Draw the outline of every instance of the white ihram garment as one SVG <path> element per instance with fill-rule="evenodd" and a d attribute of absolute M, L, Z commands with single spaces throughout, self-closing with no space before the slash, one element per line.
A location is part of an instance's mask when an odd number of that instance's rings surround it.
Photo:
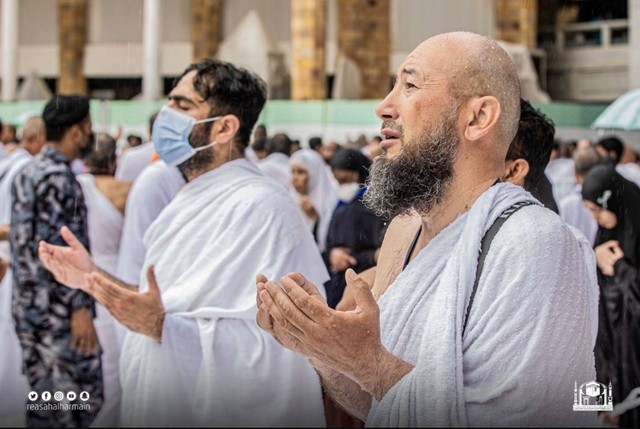
<path fill-rule="evenodd" d="M 115 177 L 117 180 L 133 182 L 144 169 L 147 166 L 152 163 L 153 157 L 155 150 L 153 143 L 150 141 L 138 146 L 125 150 L 118 160 L 118 164 L 116 168 Z"/>
<path fill-rule="evenodd" d="M 577 238 L 560 218 L 549 210 L 537 205 L 521 208 L 504 223 L 492 243 L 487 255 L 464 337 L 461 331 L 475 277 L 481 239 L 497 217 L 515 202 L 533 199 L 529 193 L 511 184 L 497 184 L 481 195 L 468 212 L 462 215 L 435 237 L 406 268 L 379 300 L 382 340 L 387 349 L 415 367 L 394 385 L 380 401 L 373 400 L 366 426 L 398 427 L 453 426 L 568 426 L 579 427 L 598 424 L 596 413 L 572 412 L 574 384 L 595 380 L 594 348 L 598 319 L 598 290 L 593 252 L 584 237 Z"/>
<path fill-rule="evenodd" d="M 242 158 L 227 163 L 201 176 L 184 186 L 149 229 L 145 237 L 146 256 L 144 266 L 154 265 L 165 311 L 161 344 L 145 335 L 127 332 L 121 360 L 121 378 L 123 389 L 123 424 L 137 426 L 325 426 L 319 378 L 306 359 L 282 347 L 257 326 L 255 277 L 259 272 L 274 280 L 291 271 L 303 271 L 317 285 L 321 285 L 329 278 L 310 232 L 303 224 L 296 207 L 286 190 L 262 174 L 257 167 Z M 146 274 L 140 276 L 141 291 L 148 290 Z"/>
<path fill-rule="evenodd" d="M 302 149 L 293 153 L 290 158 L 290 167 L 296 165 L 304 169 L 308 172 L 308 179 L 306 193 L 318 215 L 316 237 L 318 246 L 321 252 L 324 252 L 326 247 L 326 240 L 329 229 L 330 222 L 338 202 L 337 188 L 334 176 L 322 157 L 317 151 L 310 149 Z M 311 219 L 299 209 L 309 229 L 313 230 L 316 222 Z M 297 204 L 302 196 L 298 194 L 292 184 L 290 189 L 293 196 L 297 198 Z"/>
<path fill-rule="evenodd" d="M 185 180 L 177 168 L 166 165 L 163 161 L 159 160 L 146 167 L 133 183 L 127 198 L 124 223 L 120 240 L 120 245 L 116 277 L 128 284 L 137 285 L 143 266 L 145 254 L 143 238 L 147 230 L 184 184 Z"/>
<path fill-rule="evenodd" d="M 289 156 L 281 153 L 273 153 L 258 162 L 257 165 L 267 176 L 271 177 L 287 189 L 289 189 L 291 185 L 291 167 L 289 161 Z"/>
<path fill-rule="evenodd" d="M 115 273 L 117 262 L 120 237 L 123 223 L 123 216 L 110 201 L 97 187 L 95 177 L 90 174 L 81 174 L 76 177 L 82 188 L 83 195 L 88 209 L 88 229 L 91 254 L 96 265 L 112 275 Z M 119 324 L 102 305 L 96 303 L 96 310 L 97 316 L 94 323 L 102 351 L 102 364 L 104 395 L 104 401 L 102 407 L 91 426 L 96 427 L 113 427 L 119 424 L 121 389 L 119 381 L 119 369 L 120 347 L 117 332 Z"/>
<path fill-rule="evenodd" d="M 576 185 L 573 192 L 564 196 L 562 200 L 558 201 L 559 214 L 564 221 L 568 224 L 579 230 L 587 239 L 593 247 L 598 229 L 598 224 L 584 204 L 581 192 L 582 185 Z"/>
<path fill-rule="evenodd" d="M 12 315 L 12 271 L 9 266 L 0 285 L 0 418 L 20 415 L 24 415 L 29 387 L 28 381 L 22 373 L 22 350 L 16 333 Z M 2 159 L 6 162 L 5 167 L 0 173 L 3 177 L 0 183 L 0 225 L 10 224 L 11 211 L 11 185 L 18 172 L 32 160 L 32 156 L 24 149 L 18 148 Z M 10 259 L 8 241 L 0 242 L 0 255 L 5 261 Z"/>

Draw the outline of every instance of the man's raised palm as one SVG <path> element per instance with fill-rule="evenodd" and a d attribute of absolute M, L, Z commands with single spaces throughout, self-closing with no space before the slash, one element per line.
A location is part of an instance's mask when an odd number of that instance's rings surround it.
<path fill-rule="evenodd" d="M 41 241 L 39 244 L 39 256 L 45 267 L 53 274 L 57 281 L 71 288 L 78 289 L 84 289 L 86 285 L 85 275 L 94 271 L 96 267 L 87 249 L 83 246 L 72 232 L 66 226 L 61 228 L 61 236 L 70 247 L 54 245 Z"/>

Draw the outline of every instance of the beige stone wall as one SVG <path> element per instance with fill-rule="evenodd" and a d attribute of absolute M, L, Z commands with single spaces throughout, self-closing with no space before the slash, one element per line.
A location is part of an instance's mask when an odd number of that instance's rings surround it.
<path fill-rule="evenodd" d="M 390 0 L 338 0 L 338 50 L 358 64 L 362 78 L 362 91 L 361 98 L 368 99 L 383 98 L 389 90 L 391 45 L 390 30 Z"/>
<path fill-rule="evenodd" d="M 193 47 L 193 61 L 197 61 L 204 58 L 216 58 L 220 42 L 222 17 L 222 6 L 223 0 L 191 0 L 191 40 Z"/>
<path fill-rule="evenodd" d="M 537 0 L 495 0 L 496 26 L 496 38 L 502 40 L 513 43 L 523 44 L 532 49 L 537 47 Z"/>
<path fill-rule="evenodd" d="M 326 41 L 326 19 L 327 7 L 326 0 L 291 0 L 291 7 L 292 67 L 291 74 L 291 91 L 292 99 L 297 100 L 325 99 L 327 94 L 326 83 L 325 49 Z"/>
<path fill-rule="evenodd" d="M 57 0 L 58 12 L 59 71 L 59 77 L 57 85 L 57 92 L 61 94 L 87 94 L 87 85 L 84 73 L 84 55 L 87 38 L 87 24 L 88 0 Z"/>

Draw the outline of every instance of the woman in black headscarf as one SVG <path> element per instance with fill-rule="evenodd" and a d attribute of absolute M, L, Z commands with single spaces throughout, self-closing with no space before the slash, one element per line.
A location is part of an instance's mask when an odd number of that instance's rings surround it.
<path fill-rule="evenodd" d="M 327 237 L 327 246 L 324 254 L 325 260 L 331 274 L 331 278 L 325 285 L 327 296 L 327 301 L 330 307 L 334 308 L 341 299 L 346 286 L 345 273 L 348 268 L 352 268 L 357 272 L 361 272 L 376 265 L 377 261 L 377 254 L 382 242 L 385 228 L 385 220 L 363 205 L 362 199 L 366 190 L 365 182 L 368 176 L 369 160 L 365 155 L 356 150 L 342 149 L 335 155 L 330 164 L 334 175 L 339 184 L 339 204 L 333 214 Z"/>
<path fill-rule="evenodd" d="M 619 175 L 612 166 L 602 165 L 593 168 L 585 177 L 582 192 L 584 202 L 599 225 L 595 246 L 596 261 L 598 266 L 598 279 L 600 287 L 599 329 L 595 352 L 597 376 L 598 381 L 607 384 L 612 381 L 614 403 L 622 402 L 633 388 L 640 386 L 640 190 L 636 185 Z M 620 416 L 620 427 L 640 427 L 640 409 L 634 408 Z"/>

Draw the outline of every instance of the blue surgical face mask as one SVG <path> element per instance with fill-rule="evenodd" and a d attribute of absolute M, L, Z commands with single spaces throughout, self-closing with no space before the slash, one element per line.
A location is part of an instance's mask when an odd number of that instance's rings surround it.
<path fill-rule="evenodd" d="M 198 121 L 193 117 L 173 109 L 168 106 L 164 106 L 157 116 L 152 129 L 152 137 L 155 149 L 159 156 L 167 165 L 176 166 L 186 161 L 200 151 L 211 147 L 215 145 L 215 141 L 201 147 L 197 148 L 192 147 L 188 140 L 193 128 L 197 124 L 218 120 L 222 116 L 218 116 Z"/>

